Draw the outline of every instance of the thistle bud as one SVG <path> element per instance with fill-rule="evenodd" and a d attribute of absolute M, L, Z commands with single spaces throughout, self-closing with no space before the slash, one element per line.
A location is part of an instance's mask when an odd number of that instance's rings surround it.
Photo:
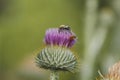
<path fill-rule="evenodd" d="M 47 46 L 49 47 L 44 48 L 37 56 L 36 60 L 39 67 L 41 68 L 57 71 L 68 71 L 73 72 L 76 67 L 77 62 L 76 58 L 70 50 L 66 48 L 60 47 L 55 47 L 57 46 L 53 47 Z"/>

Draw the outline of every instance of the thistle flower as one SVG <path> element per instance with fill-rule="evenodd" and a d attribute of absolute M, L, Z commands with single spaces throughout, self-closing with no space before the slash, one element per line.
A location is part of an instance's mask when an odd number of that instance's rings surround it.
<path fill-rule="evenodd" d="M 70 27 L 63 25 L 62 25 L 58 28 L 51 28 L 46 31 L 45 37 L 44 41 L 46 45 L 55 45 L 62 46 L 71 47 L 75 44 L 76 40 L 76 35 L 71 31 Z"/>
<path fill-rule="evenodd" d="M 71 50 L 68 48 L 71 48 L 76 42 L 76 35 L 71 31 L 70 27 L 63 25 L 62 25 L 58 28 L 51 28 L 47 30 L 45 35 L 44 42 L 46 45 L 46 47 L 42 49 L 39 53 L 36 58 L 36 62 L 39 67 L 41 68 L 48 69 L 52 71 L 51 74 L 51 80 L 58 80 L 58 73 L 56 72 L 61 71 L 68 71 L 73 72 L 76 68 L 77 64 L 77 60 L 75 56 Z"/>
<path fill-rule="evenodd" d="M 109 68 L 109 72 L 107 76 L 110 80 L 120 80 L 120 62 L 117 62 L 119 63 L 115 63 L 112 67 Z"/>
<path fill-rule="evenodd" d="M 110 66 L 109 71 L 107 75 L 106 75 L 102 78 L 99 80 L 120 80 L 120 62 L 117 62 L 119 63 L 115 63 L 111 68 Z"/>

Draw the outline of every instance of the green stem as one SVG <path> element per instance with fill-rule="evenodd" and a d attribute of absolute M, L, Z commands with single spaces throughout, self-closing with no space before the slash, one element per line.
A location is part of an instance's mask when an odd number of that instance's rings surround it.
<path fill-rule="evenodd" d="M 57 71 L 51 71 L 50 78 L 50 80 L 59 80 L 59 75 Z"/>

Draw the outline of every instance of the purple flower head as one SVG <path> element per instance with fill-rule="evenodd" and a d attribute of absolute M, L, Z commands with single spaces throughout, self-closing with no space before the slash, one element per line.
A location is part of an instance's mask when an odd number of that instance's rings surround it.
<path fill-rule="evenodd" d="M 58 28 L 51 28 L 46 31 L 45 37 L 44 41 L 46 45 L 55 45 L 68 47 L 72 47 L 76 42 L 76 35 L 71 31 L 70 27 L 63 25 L 62 25 Z"/>

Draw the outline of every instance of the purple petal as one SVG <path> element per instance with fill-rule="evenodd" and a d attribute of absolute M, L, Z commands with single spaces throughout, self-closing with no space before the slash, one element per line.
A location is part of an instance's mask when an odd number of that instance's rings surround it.
<path fill-rule="evenodd" d="M 44 41 L 46 45 L 56 45 L 61 46 L 72 47 L 76 42 L 76 36 L 75 35 L 71 30 L 64 27 L 60 28 L 51 28 L 47 30 L 45 36 Z"/>

